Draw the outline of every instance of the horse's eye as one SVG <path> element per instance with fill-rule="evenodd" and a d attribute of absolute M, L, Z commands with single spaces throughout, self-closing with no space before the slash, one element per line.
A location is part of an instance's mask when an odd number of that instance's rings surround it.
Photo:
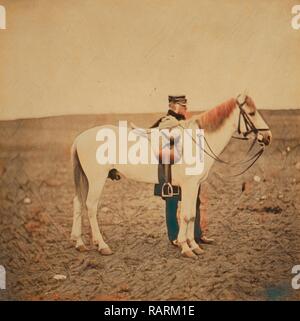
<path fill-rule="evenodd" d="M 250 112 L 249 115 L 251 116 L 255 116 L 255 112 Z"/>

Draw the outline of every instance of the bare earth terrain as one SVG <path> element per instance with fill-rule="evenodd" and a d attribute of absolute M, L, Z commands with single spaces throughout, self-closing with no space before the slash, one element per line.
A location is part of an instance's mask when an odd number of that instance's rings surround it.
<path fill-rule="evenodd" d="M 221 175 L 236 172 L 216 163 L 207 181 L 209 236 L 215 238 L 216 244 L 204 246 L 205 252 L 197 261 L 182 258 L 178 249 L 174 248 L 167 240 L 163 200 L 153 196 L 153 186 L 124 179 L 118 182 L 107 180 L 97 215 L 105 238 L 115 254 L 108 257 L 102 257 L 90 243 L 90 231 L 87 216 L 84 217 L 84 238 L 90 250 L 83 253 L 77 252 L 70 240 L 72 217 L 73 182 L 70 160 L 70 147 L 77 134 L 90 127 L 126 119 L 142 126 L 149 126 L 158 118 L 159 114 L 139 115 L 120 115 L 70 116 L 0 122 L 0 265 L 5 266 L 7 273 L 7 290 L 0 290 L 0 300 L 186 300 L 300 300 L 300 290 L 292 290 L 291 283 L 293 266 L 300 263 L 300 111 L 264 111 L 263 114 L 273 133 L 274 140 L 261 159 L 245 174 L 236 178 L 226 179 Z M 242 159 L 249 143 L 233 140 L 222 155 L 224 159 L 232 160 Z M 53 279 L 56 274 L 66 275 L 66 280 Z M 260 183 L 253 179 L 255 174 L 261 178 Z M 241 189 L 244 181 L 246 188 L 243 194 Z"/>

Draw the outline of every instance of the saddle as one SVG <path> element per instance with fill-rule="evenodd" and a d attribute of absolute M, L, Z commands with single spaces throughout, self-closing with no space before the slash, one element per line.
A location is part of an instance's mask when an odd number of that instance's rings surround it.
<path fill-rule="evenodd" d="M 178 144 L 180 140 L 180 136 L 178 137 L 169 136 L 165 145 L 163 145 L 160 139 L 159 150 L 155 152 L 158 162 L 158 179 L 159 183 L 154 185 L 154 195 L 160 196 L 164 199 L 176 196 L 180 197 L 180 187 L 172 185 L 172 165 L 176 163 L 180 159 L 181 155 L 179 154 L 183 151 L 178 150 Z M 115 180 L 120 180 L 120 175 L 116 169 L 112 169 L 108 174 L 108 178 Z M 161 120 L 156 123 L 157 126 L 153 126 L 147 130 L 144 134 L 149 135 L 152 129 L 158 126 Z M 140 129 L 132 123 L 131 124 L 131 129 Z M 171 122 L 175 123 L 171 118 Z"/>
<path fill-rule="evenodd" d="M 158 178 L 159 184 L 155 184 L 154 189 L 154 195 L 160 195 L 163 199 L 179 195 L 179 188 L 177 185 L 176 187 L 172 185 L 172 164 L 176 163 L 177 159 L 175 151 L 175 141 L 174 137 L 170 137 L 170 143 L 168 147 L 164 147 L 160 145 L 158 156 L 159 163 L 158 168 Z M 167 159 L 167 163 L 163 161 Z"/>
<path fill-rule="evenodd" d="M 155 184 L 154 189 L 154 195 L 160 196 L 164 199 L 170 197 L 179 196 L 180 192 L 180 187 L 172 185 L 172 165 L 176 163 L 181 158 L 182 148 L 180 148 L 180 140 L 181 136 L 176 137 L 168 135 L 160 130 L 162 134 L 159 144 L 159 149 L 155 151 L 155 155 L 158 161 L 158 178 L 159 184 Z M 159 128 L 159 125 L 153 126 L 145 130 L 145 135 L 151 135 L 151 130 Z M 131 124 L 131 128 L 136 129 L 140 129 L 132 123 Z M 163 129 L 168 129 L 167 127 Z M 159 122 L 155 123 L 159 124 Z"/>

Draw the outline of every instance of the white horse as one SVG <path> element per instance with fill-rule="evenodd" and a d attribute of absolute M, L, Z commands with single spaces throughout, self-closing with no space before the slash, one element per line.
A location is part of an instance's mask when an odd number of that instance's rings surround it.
<path fill-rule="evenodd" d="M 187 124 L 196 124 L 205 131 L 205 138 L 204 171 L 199 175 L 186 175 L 185 166 L 178 164 L 172 165 L 172 184 L 181 187 L 182 195 L 181 208 L 179 222 L 180 227 L 177 241 L 184 256 L 192 258 L 196 258 L 202 251 L 194 239 L 194 223 L 198 186 L 205 181 L 214 162 L 220 160 L 219 156 L 229 142 L 233 134 L 238 131 L 246 139 L 252 136 L 262 145 L 268 145 L 271 141 L 271 132 L 268 126 L 256 109 L 254 102 L 249 96 L 240 95 L 235 99 L 231 99 L 211 110 L 192 117 Z M 76 194 L 73 201 L 74 211 L 71 239 L 76 241 L 76 248 L 83 251 L 85 247 L 82 237 L 82 210 L 84 206 L 87 210 L 92 233 L 93 243 L 98 246 L 98 251 L 103 255 L 113 254 L 110 248 L 105 242 L 98 226 L 97 213 L 98 202 L 110 169 L 115 168 L 127 178 L 154 184 L 158 183 L 157 164 L 112 164 L 100 165 L 96 159 L 96 153 L 100 143 L 96 141 L 97 132 L 105 126 L 99 126 L 85 131 L 76 138 L 72 147 L 72 156 Z M 119 127 L 110 125 L 109 128 L 115 132 L 118 138 Z"/>

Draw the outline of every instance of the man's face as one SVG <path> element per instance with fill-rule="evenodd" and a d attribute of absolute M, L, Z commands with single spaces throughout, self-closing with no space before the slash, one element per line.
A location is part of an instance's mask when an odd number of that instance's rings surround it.
<path fill-rule="evenodd" d="M 174 108 L 175 112 L 184 116 L 186 116 L 187 111 L 187 107 L 186 103 L 184 106 L 184 104 L 174 103 L 173 106 L 174 104 Z"/>

